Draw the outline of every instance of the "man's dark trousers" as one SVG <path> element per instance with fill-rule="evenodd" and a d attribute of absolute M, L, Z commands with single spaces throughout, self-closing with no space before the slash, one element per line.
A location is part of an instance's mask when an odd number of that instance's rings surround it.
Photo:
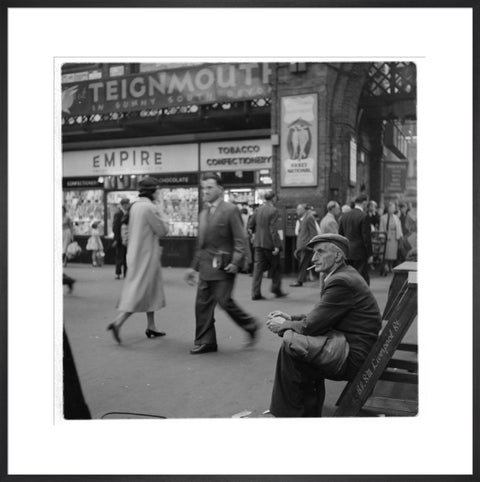
<path fill-rule="evenodd" d="M 270 407 L 270 412 L 276 417 L 320 417 L 325 397 L 325 385 L 324 380 L 313 366 L 296 359 L 289 355 L 283 343 L 278 353 L 277 363 Z"/>
<path fill-rule="evenodd" d="M 256 327 L 255 319 L 243 311 L 232 298 L 231 295 L 234 285 L 235 276 L 233 275 L 227 279 L 208 281 L 200 279 L 198 285 L 195 305 L 196 323 L 195 345 L 210 344 L 217 344 L 216 336 L 214 312 L 217 302 L 223 310 L 225 310 L 235 323 L 247 331 L 254 331 Z"/>
<path fill-rule="evenodd" d="M 125 278 L 127 269 L 126 257 L 126 253 L 127 249 L 121 242 L 117 242 L 115 249 L 115 274 L 119 276 L 122 274 L 122 267 L 123 269 L 123 274 Z"/>
<path fill-rule="evenodd" d="M 255 247 L 255 256 L 253 277 L 252 284 L 252 297 L 259 296 L 261 295 L 261 285 L 264 271 L 270 269 L 272 279 L 271 292 L 277 294 L 281 293 L 281 272 L 279 258 L 279 254 L 273 255 L 272 250 L 259 247 Z"/>

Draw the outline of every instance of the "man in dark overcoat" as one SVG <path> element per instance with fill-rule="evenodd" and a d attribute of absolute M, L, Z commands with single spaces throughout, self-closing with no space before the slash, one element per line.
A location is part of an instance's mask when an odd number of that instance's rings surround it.
<path fill-rule="evenodd" d="M 277 417 L 310 417 L 320 416 L 325 397 L 325 378 L 340 380 L 352 380 L 360 368 L 377 339 L 381 326 L 381 317 L 377 303 L 368 285 L 354 268 L 346 264 L 345 259 L 348 252 L 348 241 L 345 237 L 335 234 L 322 234 L 314 237 L 308 244 L 314 249 L 313 262 L 317 272 L 324 274 L 324 286 L 321 292 L 320 300 L 307 315 L 291 315 L 278 311 L 270 312 L 266 327 L 283 338 L 277 361 L 270 410 L 271 414 Z"/>
<path fill-rule="evenodd" d="M 202 180 L 202 189 L 204 204 L 199 220 L 199 233 L 196 252 L 191 267 L 185 274 L 186 281 L 190 284 L 194 284 L 197 271 L 199 276 L 195 306 L 196 329 L 194 347 L 189 353 L 194 354 L 200 354 L 217 351 L 217 344 L 214 314 L 217 303 L 222 307 L 237 325 L 247 332 L 247 344 L 251 346 L 256 340 L 259 324 L 254 317 L 244 311 L 231 297 L 236 275 L 243 264 L 246 246 L 246 236 L 239 209 L 233 204 L 223 200 L 223 188 L 220 177 L 212 173 L 207 173 Z"/>
<path fill-rule="evenodd" d="M 120 280 L 123 271 L 123 277 L 125 278 L 127 269 L 126 254 L 126 246 L 123 244 L 121 234 L 121 226 L 122 220 L 129 210 L 130 202 L 128 198 L 121 198 L 119 208 L 114 215 L 112 226 L 113 234 L 113 246 L 115 249 L 115 278 Z"/>
<path fill-rule="evenodd" d="M 280 254 L 282 243 L 278 232 L 280 215 L 273 202 L 276 194 L 269 190 L 265 195 L 265 202 L 257 208 L 252 217 L 250 218 L 248 228 L 254 235 L 253 245 L 255 250 L 253 278 L 252 281 L 252 300 L 259 300 L 264 299 L 261 293 L 261 285 L 264 271 L 270 270 L 272 280 L 271 291 L 277 297 L 281 297 L 285 296 L 281 288 L 281 277 Z"/>
<path fill-rule="evenodd" d="M 340 219 L 339 228 L 339 234 L 345 236 L 349 241 L 349 247 L 348 263 L 356 269 L 363 277 L 368 285 L 370 281 L 369 272 L 369 264 L 373 261 L 371 235 L 371 229 L 369 219 L 365 211 L 367 200 L 367 195 L 361 194 L 355 200 L 355 204 L 354 209 L 342 215 Z"/>

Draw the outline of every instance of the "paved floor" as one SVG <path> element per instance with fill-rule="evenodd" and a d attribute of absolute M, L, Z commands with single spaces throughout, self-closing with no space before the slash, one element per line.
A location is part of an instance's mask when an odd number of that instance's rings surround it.
<path fill-rule="evenodd" d="M 156 314 L 157 328 L 168 333 L 164 338 L 147 339 L 145 335 L 146 319 L 144 314 L 134 314 L 122 328 L 123 345 L 116 345 L 106 327 L 116 315 L 116 307 L 123 281 L 114 280 L 112 265 L 96 268 L 82 264 L 70 264 L 64 271 L 77 280 L 73 293 L 64 295 L 64 320 L 85 397 L 94 418 L 128 418 L 134 415 L 115 415 L 110 412 L 140 413 L 170 418 L 229 418 L 241 412 L 250 412 L 250 416 L 258 416 L 269 407 L 275 365 L 280 338 L 263 327 L 257 346 L 250 349 L 243 349 L 244 333 L 217 307 L 216 322 L 219 352 L 193 356 L 188 353 L 193 344 L 195 288 L 188 286 L 183 280 L 184 268 L 163 268 L 167 306 Z M 294 314 L 307 312 L 318 297 L 318 283 L 307 283 L 301 289 L 287 286 L 294 278 L 284 278 L 284 288 L 289 294 L 287 298 L 277 299 L 268 294 L 270 280 L 264 279 L 262 288 L 267 300 L 251 301 L 250 296 L 251 277 L 242 273 L 237 279 L 233 296 L 245 309 L 255 315 L 263 322 L 270 311 L 278 309 Z M 373 277 L 371 286 L 381 310 L 385 304 L 391 276 L 385 278 Z M 328 381 L 324 414 L 328 416 L 334 409 L 334 404 L 345 383 Z"/>

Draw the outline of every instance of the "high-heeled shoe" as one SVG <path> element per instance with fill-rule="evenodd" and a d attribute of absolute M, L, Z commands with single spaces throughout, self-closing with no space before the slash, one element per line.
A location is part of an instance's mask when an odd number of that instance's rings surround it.
<path fill-rule="evenodd" d="M 117 342 L 119 344 L 121 344 L 121 340 L 119 334 L 119 330 L 117 326 L 113 323 L 112 323 L 107 326 L 107 331 L 112 331 L 112 334 L 114 338 Z"/>
<path fill-rule="evenodd" d="M 155 337 L 159 337 L 164 336 L 167 334 L 164 332 L 160 332 L 148 329 L 145 332 L 145 333 L 148 338 Z"/>

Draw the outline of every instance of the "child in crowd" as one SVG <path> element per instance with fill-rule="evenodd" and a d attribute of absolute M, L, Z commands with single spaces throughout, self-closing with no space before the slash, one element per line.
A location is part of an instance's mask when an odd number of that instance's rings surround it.
<path fill-rule="evenodd" d="M 96 267 L 102 265 L 103 257 L 103 244 L 100 236 L 100 232 L 98 228 L 98 222 L 93 222 L 91 228 L 91 235 L 88 239 L 86 249 L 92 251 L 92 266 Z"/>

